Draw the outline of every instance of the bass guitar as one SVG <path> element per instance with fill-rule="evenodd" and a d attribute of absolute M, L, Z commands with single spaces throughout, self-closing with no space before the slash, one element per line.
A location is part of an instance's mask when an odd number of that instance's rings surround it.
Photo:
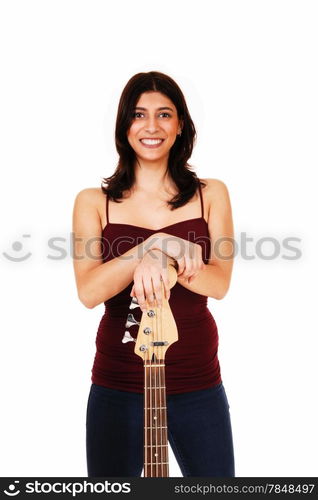
<path fill-rule="evenodd" d="M 143 359 L 144 371 L 144 477 L 169 477 L 168 436 L 165 375 L 165 355 L 168 348 L 178 340 L 177 326 L 168 301 L 165 297 L 163 282 L 162 284 L 162 307 L 147 305 L 147 310 L 143 312 L 140 322 L 136 321 L 132 313 L 128 314 L 125 327 L 129 328 L 133 325 L 139 324 L 138 334 L 136 339 L 131 336 L 130 332 L 126 330 L 122 342 L 135 341 L 134 353 Z M 178 279 L 176 269 L 172 264 L 168 264 L 168 274 L 171 289 Z M 133 297 L 130 306 L 130 310 L 139 307 L 137 299 Z"/>

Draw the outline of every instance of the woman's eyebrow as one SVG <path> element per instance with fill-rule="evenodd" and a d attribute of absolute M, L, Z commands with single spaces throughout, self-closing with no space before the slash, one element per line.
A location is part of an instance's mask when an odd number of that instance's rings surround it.
<path fill-rule="evenodd" d="M 167 109 L 173 112 L 173 109 L 169 107 L 160 107 L 156 109 L 159 110 L 163 110 Z M 143 107 L 138 106 L 138 107 L 133 108 L 135 109 L 146 110 L 148 109 Z"/>

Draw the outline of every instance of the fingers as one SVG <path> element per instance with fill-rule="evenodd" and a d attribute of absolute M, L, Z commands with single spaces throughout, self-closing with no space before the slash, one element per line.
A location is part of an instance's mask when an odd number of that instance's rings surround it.
<path fill-rule="evenodd" d="M 155 306 L 161 307 L 164 300 L 170 300 L 170 288 L 168 271 L 166 267 L 154 266 L 146 261 L 146 264 L 140 265 L 136 268 L 134 275 L 134 283 L 130 295 L 136 298 L 140 307 L 143 312 L 147 311 L 147 308 Z M 174 258 L 178 265 L 177 274 L 181 279 L 187 280 L 188 285 L 194 280 L 201 270 L 205 268 L 206 266 L 202 259 L 202 249 L 200 245 L 191 243 L 182 256 L 178 256 Z"/>
<path fill-rule="evenodd" d="M 144 293 L 144 289 L 143 284 L 141 279 L 135 278 L 134 291 L 135 289 L 135 295 L 139 305 L 142 311 L 146 311 L 147 309 L 146 299 Z"/>
<path fill-rule="evenodd" d="M 162 293 L 162 289 L 164 290 L 165 296 L 169 298 L 170 294 L 169 282 L 168 277 L 163 274 L 163 281 L 160 280 L 160 273 L 155 273 L 153 276 L 149 275 L 148 276 L 136 274 L 134 280 L 134 284 L 130 295 L 134 294 L 142 311 L 145 312 L 148 306 L 152 307 L 156 306 L 161 308 L 163 300 Z M 165 285 L 162 288 L 162 282 Z M 166 286 L 169 289 L 166 292 Z"/>
<path fill-rule="evenodd" d="M 159 308 L 160 306 L 161 308 L 162 300 L 162 296 L 161 287 L 160 276 L 159 274 L 155 276 L 150 276 L 143 279 L 145 295 L 147 301 L 150 306 L 155 306 L 155 299 Z"/>
<path fill-rule="evenodd" d="M 166 300 L 169 300 L 170 298 L 170 284 L 168 274 L 167 272 L 163 272 L 161 275 L 163 286 L 164 284 L 164 291 Z"/>
<path fill-rule="evenodd" d="M 178 276 L 182 275 L 185 269 L 185 261 L 184 256 L 180 257 L 181 258 L 176 259 L 178 266 L 178 270 L 177 272 Z"/>
<path fill-rule="evenodd" d="M 196 255 L 191 259 L 187 253 L 178 261 L 178 277 L 189 281 L 187 283 L 191 283 L 201 271 L 205 268 L 205 264 L 202 259 L 200 254 Z"/>
<path fill-rule="evenodd" d="M 201 271 L 206 267 L 205 263 L 202 261 L 197 264 L 197 271 L 194 272 L 188 279 L 188 283 L 191 283 L 197 276 L 200 272 Z"/>
<path fill-rule="evenodd" d="M 162 296 L 162 283 L 160 280 L 160 275 L 159 278 L 153 281 L 153 285 L 155 297 L 157 304 L 158 308 L 162 306 L 163 297 Z M 153 305 L 155 305 L 154 303 Z"/>

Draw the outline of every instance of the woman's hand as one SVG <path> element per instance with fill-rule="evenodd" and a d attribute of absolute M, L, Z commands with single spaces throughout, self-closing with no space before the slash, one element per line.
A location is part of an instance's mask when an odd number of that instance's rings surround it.
<path fill-rule="evenodd" d="M 170 259 L 158 249 L 153 249 L 147 251 L 141 261 L 136 268 L 134 274 L 134 283 L 130 295 L 136 297 L 142 311 L 147 310 L 146 300 L 149 305 L 154 305 L 156 299 L 158 307 L 161 307 L 162 303 L 162 284 L 163 282 L 165 298 L 169 301 L 170 295 L 170 289 L 168 275 L 168 267 Z"/>
<path fill-rule="evenodd" d="M 194 280 L 201 270 L 205 268 L 206 266 L 202 259 L 202 247 L 198 244 L 189 241 L 166 233 L 156 233 L 156 241 L 151 244 L 150 248 L 159 250 L 171 257 L 177 262 L 178 266 L 177 276 L 183 279 L 187 279 L 189 283 Z"/>

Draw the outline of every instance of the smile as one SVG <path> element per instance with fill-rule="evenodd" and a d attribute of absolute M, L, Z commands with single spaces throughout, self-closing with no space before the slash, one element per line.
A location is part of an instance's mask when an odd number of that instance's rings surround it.
<path fill-rule="evenodd" d="M 164 139 L 141 139 L 140 141 L 143 145 L 144 147 L 151 148 L 156 148 L 160 146 L 163 143 Z"/>

